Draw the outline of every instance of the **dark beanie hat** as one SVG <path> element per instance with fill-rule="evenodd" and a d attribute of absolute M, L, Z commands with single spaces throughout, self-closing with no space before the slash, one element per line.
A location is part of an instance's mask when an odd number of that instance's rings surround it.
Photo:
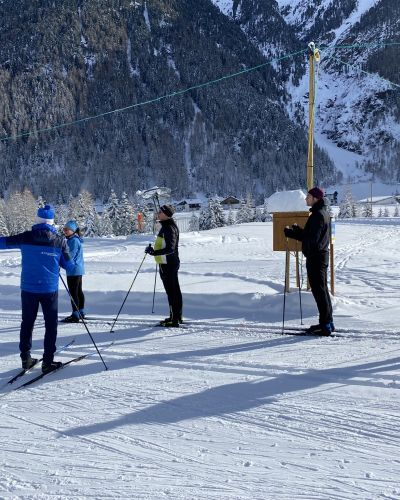
<path fill-rule="evenodd" d="M 323 199 L 325 195 L 323 190 L 321 188 L 317 187 L 314 187 L 308 191 L 309 194 L 318 199 Z"/>
<path fill-rule="evenodd" d="M 175 212 L 175 208 L 170 205 L 162 205 L 160 208 L 161 211 L 168 217 L 172 217 Z"/>

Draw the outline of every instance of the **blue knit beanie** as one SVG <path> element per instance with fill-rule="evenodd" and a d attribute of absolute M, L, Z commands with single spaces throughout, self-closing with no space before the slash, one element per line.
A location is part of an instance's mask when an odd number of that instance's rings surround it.
<path fill-rule="evenodd" d="M 76 232 L 78 228 L 78 225 L 76 221 L 74 220 L 70 220 L 65 223 L 64 228 L 66 228 L 72 230 L 74 232 Z"/>
<path fill-rule="evenodd" d="M 51 205 L 47 204 L 45 206 L 38 209 L 37 216 L 37 222 L 41 223 L 54 224 L 54 217 L 55 213 L 54 209 Z"/>

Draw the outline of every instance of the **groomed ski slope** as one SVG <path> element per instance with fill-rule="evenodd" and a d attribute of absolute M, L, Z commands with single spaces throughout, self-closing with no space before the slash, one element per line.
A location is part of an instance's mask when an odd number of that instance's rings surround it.
<path fill-rule="evenodd" d="M 272 252 L 272 223 L 256 223 L 181 235 L 181 278 L 187 322 L 185 328 L 168 330 L 151 327 L 167 313 L 166 299 L 158 280 L 155 315 L 151 313 L 155 266 L 151 259 L 146 259 L 113 334 L 109 334 L 109 326 L 129 287 L 150 237 L 137 236 L 127 239 L 87 239 L 85 245 L 87 275 L 84 280 L 89 315 L 96 319 L 87 324 L 100 346 L 115 337 L 115 344 L 103 354 L 110 370 L 106 372 L 96 355 L 44 378 L 34 386 L 0 397 L 0 499 L 222 499 L 400 499 L 399 419 L 400 415 L 400 276 L 400 227 L 398 219 L 337 223 L 335 324 L 345 330 L 343 337 L 317 338 L 279 335 L 283 300 L 284 254 Z M 20 317 L 19 278 L 19 252 L 0 252 L 0 383 L 4 383 L 20 367 L 17 349 Z M 93 348 L 82 325 L 59 325 L 59 345 L 77 336 L 75 346 L 58 357 L 64 360 Z M 299 325 L 299 297 L 296 289 L 287 296 L 287 324 Z M 304 324 L 315 323 L 317 313 L 310 293 L 302 292 Z M 44 321 L 39 317 L 34 335 L 34 351 L 41 353 Z M 70 313 L 66 292 L 60 289 L 60 316 Z"/>

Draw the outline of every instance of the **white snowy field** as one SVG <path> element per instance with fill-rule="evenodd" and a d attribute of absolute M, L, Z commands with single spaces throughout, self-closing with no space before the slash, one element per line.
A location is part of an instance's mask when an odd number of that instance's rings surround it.
<path fill-rule="evenodd" d="M 115 338 L 115 344 L 102 354 L 110 370 L 105 371 L 97 355 L 49 375 L 32 387 L 4 395 L 4 387 L 0 399 L 0 499 L 97 499 L 108 498 L 145 499 L 391 499 L 400 499 L 400 335 L 399 331 L 400 303 L 400 223 L 395 220 L 338 222 L 336 232 L 336 295 L 333 300 L 335 325 L 343 331 L 332 339 L 280 335 L 283 299 L 284 254 L 272 252 L 272 223 L 256 223 L 181 235 L 181 284 L 184 296 L 185 328 L 165 330 L 152 326 L 167 313 L 166 298 L 158 279 L 155 314 L 151 314 L 155 264 L 147 257 L 112 335 L 108 323 L 115 317 L 141 260 L 149 237 L 86 240 L 86 275 L 84 279 L 88 314 L 94 319 L 87 324 L 100 346 Z M 20 256 L 15 250 L 0 252 L 0 384 L 6 382 L 19 368 L 18 343 L 20 315 Z M 65 360 L 93 349 L 83 325 L 59 325 L 59 346 L 76 336 L 76 345 L 57 358 Z M 286 298 L 286 324 L 300 325 L 299 295 L 295 288 Z M 309 292 L 302 292 L 304 325 L 316 322 L 316 308 Z M 34 333 L 34 352 L 40 356 L 43 336 L 43 320 L 39 316 Z M 60 289 L 60 317 L 70 311 L 65 290 Z"/>

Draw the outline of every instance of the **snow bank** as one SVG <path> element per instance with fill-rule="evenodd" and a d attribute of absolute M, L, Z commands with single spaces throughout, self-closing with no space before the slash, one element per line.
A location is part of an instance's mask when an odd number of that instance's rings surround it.
<path fill-rule="evenodd" d="M 308 208 L 306 204 L 305 199 L 306 194 L 301 190 L 295 190 L 289 191 L 277 192 L 270 196 L 267 201 L 268 205 L 268 210 L 270 213 L 275 212 L 287 212 L 308 211 Z"/>

